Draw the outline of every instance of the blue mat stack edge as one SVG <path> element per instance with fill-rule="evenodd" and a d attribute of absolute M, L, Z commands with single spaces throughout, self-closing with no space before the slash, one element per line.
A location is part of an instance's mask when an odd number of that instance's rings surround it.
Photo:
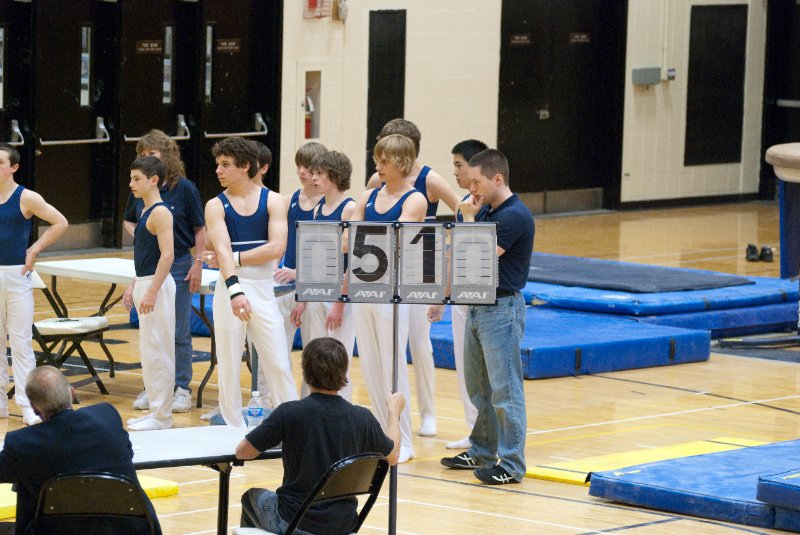
<path fill-rule="evenodd" d="M 523 365 L 523 374 L 526 379 L 534 379 L 606 372 L 627 369 L 667 365 L 708 360 L 710 352 L 710 338 L 707 332 L 639 323 L 629 318 L 550 309 L 542 307 L 528 307 L 525 334 L 520 357 Z M 450 316 L 448 310 L 443 321 L 431 325 L 431 335 L 435 362 L 438 367 L 453 368 L 454 362 Z"/>
<path fill-rule="evenodd" d="M 645 464 L 614 471 L 591 473 L 589 494 L 604 499 L 671 512 L 766 528 L 774 528 L 800 532 L 800 454 L 800 439 L 742 449 Z"/>

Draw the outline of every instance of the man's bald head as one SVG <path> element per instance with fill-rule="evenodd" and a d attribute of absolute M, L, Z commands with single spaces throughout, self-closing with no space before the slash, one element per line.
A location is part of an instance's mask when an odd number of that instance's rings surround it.
<path fill-rule="evenodd" d="M 66 377 L 55 367 L 46 365 L 34 369 L 29 375 L 25 391 L 36 414 L 46 421 L 59 412 L 71 408 L 72 396 L 72 389 Z"/>

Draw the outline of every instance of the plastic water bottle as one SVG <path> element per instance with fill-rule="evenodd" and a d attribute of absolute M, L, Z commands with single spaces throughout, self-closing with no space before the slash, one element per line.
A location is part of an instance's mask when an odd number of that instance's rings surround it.
<path fill-rule="evenodd" d="M 247 407 L 247 425 L 250 430 L 260 425 L 264 418 L 264 407 L 258 391 L 252 391 L 252 395 Z"/>

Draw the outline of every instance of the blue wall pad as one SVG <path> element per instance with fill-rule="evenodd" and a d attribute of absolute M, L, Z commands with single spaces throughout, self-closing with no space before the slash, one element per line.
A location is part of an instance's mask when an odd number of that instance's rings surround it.
<path fill-rule="evenodd" d="M 798 302 L 789 302 L 730 309 L 649 316 L 639 318 L 641 322 L 683 328 L 709 330 L 713 339 L 790 330 L 796 329 L 798 321 Z"/>
<path fill-rule="evenodd" d="M 528 280 L 538 282 L 569 286 L 575 286 L 632 292 L 660 292 L 709 289 L 731 286 L 750 285 L 753 281 L 744 277 L 710 271 L 666 267 L 560 255 L 532 253 Z"/>
<path fill-rule="evenodd" d="M 754 284 L 708 290 L 665 292 L 647 294 L 576 287 L 530 282 L 524 287 L 523 294 L 545 302 L 546 306 L 567 309 L 610 314 L 635 315 L 645 316 L 737 308 L 761 305 L 792 302 L 796 306 L 798 302 L 798 284 L 787 280 L 752 276 L 751 280 Z"/>
<path fill-rule="evenodd" d="M 618 502 L 672 512 L 767 528 L 771 528 L 775 523 L 775 507 L 755 499 L 759 475 L 773 474 L 800 466 L 800 441 L 795 440 L 742 449 L 633 466 L 621 470 L 591 473 L 590 495 Z"/>
<path fill-rule="evenodd" d="M 800 510 L 800 468 L 794 468 L 790 470 L 775 474 L 763 475 L 758 478 L 756 499 L 772 505 L 777 506 L 792 510 Z"/>
<path fill-rule="evenodd" d="M 597 314 L 591 314 L 529 306 L 527 310 L 526 330 L 522 345 L 521 355 L 524 377 L 530 379 L 579 375 L 708 360 L 710 353 L 710 337 L 708 332 L 645 324 L 629 318 Z M 450 316 L 448 309 L 443 320 L 431 325 L 431 338 L 436 366 L 453 369 L 454 362 Z"/>

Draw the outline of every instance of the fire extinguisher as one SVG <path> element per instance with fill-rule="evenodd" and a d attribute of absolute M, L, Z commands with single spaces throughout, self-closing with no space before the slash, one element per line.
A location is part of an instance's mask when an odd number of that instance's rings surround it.
<path fill-rule="evenodd" d="M 306 110 L 305 115 L 305 122 L 304 120 L 305 128 L 305 139 L 312 139 L 312 116 L 310 111 Z"/>
<path fill-rule="evenodd" d="M 305 98 L 305 111 L 304 122 L 305 138 L 309 139 L 313 138 L 312 129 L 312 115 L 315 110 L 314 102 L 308 94 Z"/>
<path fill-rule="evenodd" d="M 317 0 L 308 0 L 308 9 L 311 10 L 316 10 L 317 8 Z"/>

